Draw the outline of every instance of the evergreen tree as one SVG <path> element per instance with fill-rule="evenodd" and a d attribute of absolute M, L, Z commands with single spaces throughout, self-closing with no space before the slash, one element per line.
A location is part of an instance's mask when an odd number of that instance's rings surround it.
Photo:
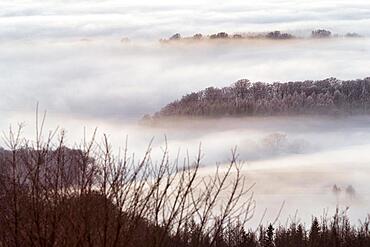
<path fill-rule="evenodd" d="M 319 241 L 320 235 L 320 228 L 319 223 L 317 218 L 315 217 L 312 222 L 311 228 L 309 234 L 309 246 L 312 247 L 319 247 L 320 245 L 320 239 Z"/>

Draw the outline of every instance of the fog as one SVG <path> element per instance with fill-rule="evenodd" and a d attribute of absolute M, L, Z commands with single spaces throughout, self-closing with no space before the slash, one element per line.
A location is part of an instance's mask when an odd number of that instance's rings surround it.
<path fill-rule="evenodd" d="M 369 39 L 370 5 L 368 1 L 343 1 L 338 0 L 302 1 L 269 0 L 258 3 L 254 1 L 185 1 L 169 1 L 165 0 L 147 1 L 70 1 L 62 0 L 49 2 L 34 0 L 11 1 L 5 0 L 0 2 L 0 91 L 5 93 L 0 104 L 0 112 L 18 111 L 32 112 L 37 101 L 49 110 L 59 114 L 69 114 L 100 118 L 139 119 L 144 113 L 152 113 L 167 103 L 189 92 L 203 89 L 209 86 L 226 86 L 242 78 L 264 82 L 323 79 L 329 77 L 344 79 L 362 78 L 368 76 L 370 45 Z M 185 36 L 200 32 L 206 34 L 224 31 L 231 33 L 240 32 L 259 32 L 277 30 L 286 31 L 303 37 L 309 35 L 312 29 L 324 28 L 339 34 L 354 32 L 361 34 L 364 38 L 317 40 L 229 42 L 217 42 L 188 45 L 160 45 L 158 40 L 179 32 Z M 121 42 L 121 38 L 129 38 L 131 42 Z"/>
<path fill-rule="evenodd" d="M 243 166 L 242 173 L 249 185 L 255 184 L 253 191 L 257 206 L 255 216 L 248 225 L 255 228 L 266 208 L 267 212 L 263 222 L 267 223 L 274 220 L 283 202 L 284 206 L 279 221 L 284 225 L 288 219 L 308 223 L 313 215 L 320 216 L 327 212 L 329 216 L 334 213 L 337 206 L 342 210 L 349 207 L 348 216 L 355 223 L 367 216 L 370 203 L 370 191 L 368 186 L 370 155 L 368 151 L 370 147 L 370 116 L 357 116 L 332 118 L 320 116 L 312 117 L 268 117 L 180 121 L 168 121 L 156 126 L 122 122 L 118 120 L 98 120 L 67 117 L 49 113 L 46 122 L 45 129 L 50 130 L 60 126 L 66 129 L 66 143 L 73 147 L 78 147 L 85 132 L 87 137 L 91 136 L 96 125 L 98 128 L 97 142 L 101 144 L 103 132 L 107 134 L 115 152 L 124 147 L 127 139 L 129 154 L 135 154 L 137 161 L 143 156 L 150 141 L 153 137 L 151 160 L 160 160 L 163 150 L 168 146 L 170 160 L 175 161 L 178 157 L 180 161 L 188 157 L 194 162 L 200 147 L 202 152 L 201 175 L 206 176 L 214 173 L 216 165 L 223 166 L 230 161 L 232 149 L 236 147 L 239 159 Z M 34 138 L 34 122 L 25 122 L 24 135 L 29 138 Z M 34 114 L 23 114 L 8 120 L 14 122 L 34 118 Z M 337 194 L 332 191 L 335 184 L 342 191 Z M 354 189 L 354 193 L 346 192 L 350 186 Z"/>
<path fill-rule="evenodd" d="M 319 27 L 331 29 L 335 32 L 358 32 L 369 36 L 369 2 L 365 0 L 348 1 L 344 0 L 270 0 L 259 2 L 248 0 L 234 0 L 225 2 L 220 0 L 190 0 L 186 1 L 176 0 L 140 0 L 136 1 L 96 0 L 91 1 L 79 0 L 75 1 L 67 0 L 48 1 L 34 0 L 3 0 L 0 4 L 0 19 L 1 39 L 32 39 L 36 38 L 47 39 L 57 38 L 62 39 L 85 37 L 128 37 L 138 39 L 158 38 L 166 37 L 176 32 L 180 32 L 187 35 L 199 32 L 205 33 L 223 31 L 231 32 L 250 31 L 277 29 L 291 30 L 296 32 L 303 33 Z"/>
<path fill-rule="evenodd" d="M 245 162 L 244 172 L 251 184 L 256 183 L 254 190 L 257 203 L 256 222 L 264 209 L 268 208 L 266 221 L 275 217 L 281 203 L 286 201 L 281 217 L 282 223 L 299 208 L 298 216 L 306 223 L 312 215 L 321 215 L 325 207 L 333 213 L 337 203 L 342 208 L 350 206 L 349 214 L 353 220 L 367 216 L 370 203 L 370 193 L 368 182 L 370 175 L 370 116 L 357 116 L 336 118 L 320 117 L 277 117 L 224 119 L 201 121 L 179 121 L 164 123 L 158 126 L 146 126 L 139 123 L 143 114 L 152 114 L 168 103 L 190 92 L 201 90 L 210 86 L 225 87 L 241 78 L 265 82 L 325 79 L 332 76 L 342 80 L 368 77 L 370 64 L 370 1 L 320 0 L 302 1 L 270 0 L 259 3 L 255 1 L 158 1 L 36 1 L 13 1 L 3 0 L 0 4 L 0 129 L 6 131 L 11 124 L 25 122 L 24 137 L 34 138 L 36 104 L 47 111 L 46 129 L 65 128 L 67 133 L 67 142 L 72 146 L 81 141 L 85 128 L 89 135 L 98 126 L 98 137 L 106 133 L 116 149 L 123 146 L 127 135 L 130 151 L 141 156 L 153 136 L 153 159 L 158 157 L 167 139 L 171 157 L 186 157 L 187 151 L 194 159 L 200 143 L 204 155 L 202 172 L 206 174 L 213 171 L 215 165 L 228 163 L 231 149 L 237 146 L 240 159 Z M 313 29 L 324 28 L 339 34 L 354 32 L 361 34 L 363 38 L 334 38 L 322 40 L 309 39 L 273 41 L 261 40 L 237 42 L 205 42 L 189 44 L 162 44 L 157 41 L 178 32 L 186 36 L 201 32 L 207 34 L 218 32 L 260 32 L 276 30 L 286 31 L 305 38 Z M 344 190 L 351 185 L 356 190 L 355 196 L 346 194 Z M 335 183 L 343 191 L 336 196 L 332 191 Z M 129 38 L 130 42 L 120 42 L 124 38 Z"/>
<path fill-rule="evenodd" d="M 0 91 L 5 93 L 0 104 L 0 110 L 33 111 L 37 101 L 51 112 L 100 118 L 137 119 L 147 113 L 153 113 L 168 103 L 187 93 L 203 89 L 209 86 L 227 86 L 239 79 L 246 78 L 252 81 L 263 81 L 267 82 L 315 79 L 334 77 L 341 79 L 352 79 L 368 77 L 370 42 L 366 37 L 357 39 L 309 40 L 292 41 L 230 42 L 222 43 L 183 45 L 162 45 L 156 42 L 123 44 L 118 40 L 94 41 L 52 41 L 3 42 L 0 47 L 1 58 L 0 63 Z"/>

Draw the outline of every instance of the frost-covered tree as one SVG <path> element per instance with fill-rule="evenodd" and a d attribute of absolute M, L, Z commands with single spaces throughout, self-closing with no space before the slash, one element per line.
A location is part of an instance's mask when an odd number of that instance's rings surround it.
<path fill-rule="evenodd" d="M 223 116 L 242 115 L 246 116 L 263 115 L 272 115 L 312 114 L 348 114 L 369 113 L 370 105 L 370 78 L 366 78 L 362 80 L 341 81 L 334 78 L 327 78 L 329 79 L 314 81 L 302 81 L 281 83 L 279 82 L 271 83 L 257 82 L 253 83 L 246 79 L 242 79 L 237 81 L 230 86 L 221 88 L 210 87 L 198 92 L 193 92 L 184 96 L 179 100 L 173 102 L 167 105 L 154 115 L 158 117 L 169 116 Z"/>

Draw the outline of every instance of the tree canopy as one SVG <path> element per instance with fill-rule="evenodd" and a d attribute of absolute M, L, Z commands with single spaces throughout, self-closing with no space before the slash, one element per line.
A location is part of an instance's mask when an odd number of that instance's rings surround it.
<path fill-rule="evenodd" d="M 271 83 L 257 82 L 253 83 L 246 79 L 239 80 L 230 86 L 221 88 L 213 87 L 209 87 L 198 92 L 193 92 L 186 95 L 180 99 L 170 103 L 157 112 L 153 117 L 176 116 L 245 116 L 268 115 L 318 114 L 351 114 L 368 113 L 370 106 L 370 77 L 362 79 L 342 81 L 335 78 L 313 81 L 277 82 Z"/>

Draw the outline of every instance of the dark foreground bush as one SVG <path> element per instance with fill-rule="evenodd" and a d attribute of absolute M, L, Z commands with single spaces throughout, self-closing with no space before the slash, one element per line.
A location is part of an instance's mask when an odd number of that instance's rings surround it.
<path fill-rule="evenodd" d="M 44 143 L 38 133 L 35 142 L 24 140 L 19 136 L 20 131 L 11 133 L 5 138 L 8 148 L 0 151 L 0 246 L 179 246 L 223 246 L 227 247 L 250 246 L 268 247 L 273 246 L 354 246 L 370 246 L 370 235 L 368 220 L 357 226 L 351 226 L 346 216 L 338 213 L 330 220 L 315 218 L 309 228 L 295 222 L 288 226 L 277 226 L 273 224 L 253 230 L 248 227 L 247 222 L 253 216 L 255 204 L 250 190 L 240 172 L 240 166 L 234 151 L 228 167 L 218 169 L 212 176 L 201 176 L 198 171 L 201 163 L 200 153 L 193 163 L 187 159 L 182 163 L 177 159 L 173 162 L 169 161 L 167 149 L 164 149 L 162 160 L 156 162 L 152 162 L 150 146 L 141 160 L 136 161 L 125 149 L 117 156 L 112 155 L 111 147 L 105 137 L 100 145 L 92 139 L 75 149 L 64 148 L 64 137 L 63 133 L 53 142 L 51 134 Z"/>

